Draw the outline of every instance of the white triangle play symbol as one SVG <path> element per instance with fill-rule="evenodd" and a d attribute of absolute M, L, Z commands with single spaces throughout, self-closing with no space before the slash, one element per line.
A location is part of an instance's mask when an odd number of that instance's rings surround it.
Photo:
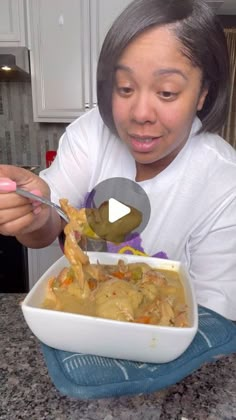
<path fill-rule="evenodd" d="M 131 212 L 131 209 L 127 206 L 113 198 L 110 198 L 108 201 L 108 219 L 110 223 L 112 223 L 116 221 L 125 216 Z"/>

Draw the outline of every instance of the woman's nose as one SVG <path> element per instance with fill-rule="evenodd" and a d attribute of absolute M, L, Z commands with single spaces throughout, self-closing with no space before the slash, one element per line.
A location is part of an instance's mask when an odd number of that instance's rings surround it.
<path fill-rule="evenodd" d="M 131 108 L 131 118 L 136 122 L 140 124 L 143 124 L 147 122 L 152 123 L 156 122 L 156 109 L 152 99 L 149 95 L 143 94 L 144 95 L 139 95 L 135 98 Z"/>

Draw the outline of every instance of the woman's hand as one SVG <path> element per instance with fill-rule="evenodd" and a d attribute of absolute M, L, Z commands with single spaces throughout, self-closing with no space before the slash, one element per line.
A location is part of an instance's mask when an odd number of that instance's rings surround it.
<path fill-rule="evenodd" d="M 13 192 L 6 192 L 1 191 L 1 178 L 8 178 L 15 181 L 18 187 L 45 197 L 50 198 L 50 190 L 47 184 L 39 177 L 33 173 L 25 169 L 10 165 L 0 165 L 0 234 L 14 236 L 20 238 L 27 237 L 26 242 L 28 243 L 29 236 L 32 235 L 33 245 L 38 236 L 39 245 L 50 243 L 59 232 L 60 230 L 60 219 L 54 211 L 50 207 L 23 197 Z M 46 228 L 48 229 L 50 224 L 52 224 L 51 235 L 50 232 L 47 238 L 40 240 L 41 231 L 46 232 Z M 56 224 L 57 228 L 53 227 L 53 219 L 56 218 Z"/>

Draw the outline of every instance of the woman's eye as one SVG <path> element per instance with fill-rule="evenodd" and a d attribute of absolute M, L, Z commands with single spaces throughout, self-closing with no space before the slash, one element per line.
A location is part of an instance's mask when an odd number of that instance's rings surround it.
<path fill-rule="evenodd" d="M 119 87 L 118 85 L 117 90 L 120 95 L 127 96 L 131 94 L 132 92 L 132 88 L 128 87 Z"/>
<path fill-rule="evenodd" d="M 158 93 L 161 98 L 165 100 L 174 100 L 176 98 L 177 94 L 177 93 L 172 92 L 168 91 L 162 91 Z"/>

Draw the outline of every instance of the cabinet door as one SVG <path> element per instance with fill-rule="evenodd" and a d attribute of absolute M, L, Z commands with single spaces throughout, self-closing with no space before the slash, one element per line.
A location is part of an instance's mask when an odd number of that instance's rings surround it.
<path fill-rule="evenodd" d="M 87 0 L 37 0 L 30 0 L 29 5 L 30 36 L 31 42 L 30 52 L 34 116 L 34 121 L 49 122 L 70 122 L 84 112 L 89 101 L 88 95 L 89 71 L 89 9 Z"/>
<path fill-rule="evenodd" d="M 132 0 L 90 0 L 91 18 L 91 67 L 92 89 L 92 102 L 94 106 L 97 102 L 96 93 L 96 71 L 99 54 L 106 34 L 113 22 L 131 1 Z"/>
<path fill-rule="evenodd" d="M 25 20 L 25 4 L 24 0 L 1 0 L 0 3 L 0 46 L 26 46 Z"/>

